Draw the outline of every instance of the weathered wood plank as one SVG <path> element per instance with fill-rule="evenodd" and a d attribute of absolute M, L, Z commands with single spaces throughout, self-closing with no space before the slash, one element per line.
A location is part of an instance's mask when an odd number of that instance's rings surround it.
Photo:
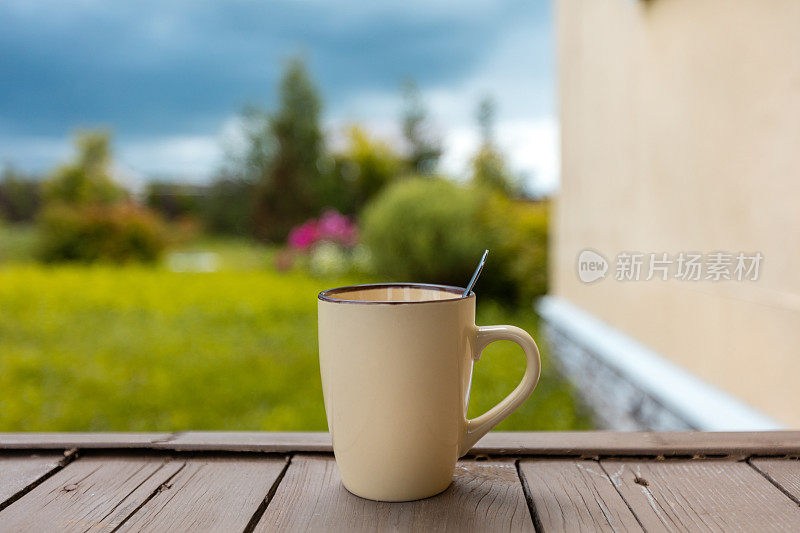
<path fill-rule="evenodd" d="M 338 470 L 332 457 L 299 455 L 294 457 L 286 474 L 260 522 L 256 525 L 256 531 L 361 531 L 365 530 L 468 531 L 533 531 L 533 525 L 513 460 L 506 459 L 494 462 L 463 461 L 458 464 L 453 484 L 444 493 L 424 500 L 400 503 L 385 503 L 366 500 L 350 494 L 341 484 Z"/>
<path fill-rule="evenodd" d="M 490 432 L 470 452 L 474 455 L 530 455 L 597 456 L 631 455 L 642 456 L 707 454 L 745 456 L 750 454 L 781 455 L 800 452 L 800 431 L 711 433 L 705 432 L 597 432 Z M 159 448 L 179 450 L 215 450 L 283 452 L 332 452 L 330 437 L 327 433 L 313 432 L 280 433 L 258 432 L 186 432 L 169 441 L 154 446 Z"/>
<path fill-rule="evenodd" d="M 47 474 L 60 467 L 64 454 L 49 453 L 40 455 L 12 455 L 0 456 L 0 509 L 4 508 L 9 500 L 13 498 Z"/>
<path fill-rule="evenodd" d="M 242 531 L 257 512 L 286 465 L 287 458 L 265 457 L 261 458 L 245 457 L 229 457 L 227 458 L 189 459 L 183 469 L 160 491 L 123 525 L 120 531 Z"/>
<path fill-rule="evenodd" d="M 602 459 L 601 464 L 646 530 L 650 530 L 772 531 L 798 531 L 800 527 L 800 508 L 755 470 L 746 463 L 726 460 L 691 460 L 633 461 Z"/>
<path fill-rule="evenodd" d="M 536 518 L 542 530 L 571 532 L 578 531 L 643 531 L 641 527 L 603 469 L 596 461 L 580 460 L 529 459 L 520 461 L 520 467 L 535 509 Z"/>
<path fill-rule="evenodd" d="M 0 449 L 58 449 L 65 450 L 75 448 L 96 449 L 148 448 L 154 443 L 170 439 L 174 435 L 170 433 L 147 433 L 125 432 L 89 433 L 68 432 L 58 433 L 24 432 L 22 433 L 0 433 Z"/>
<path fill-rule="evenodd" d="M 777 485 L 797 503 L 800 504 L 800 460 L 796 459 L 760 458 L 753 458 L 750 462 L 756 469 Z"/>
<path fill-rule="evenodd" d="M 471 455 L 504 455 L 571 456 L 583 457 L 600 456 L 622 456 L 727 455 L 743 458 L 750 455 L 779 456 L 800 454 L 800 431 L 744 432 L 620 432 L 593 431 L 589 432 L 491 432 L 472 449 Z M 34 433 L 12 434 L 0 434 L 0 449 L 58 449 L 79 448 L 88 449 L 147 448 L 182 451 L 239 451 L 285 453 L 292 452 L 332 452 L 330 436 L 323 432 L 188 432 L 178 434 L 156 433 L 144 434 L 130 433 L 38 434 Z"/>
<path fill-rule="evenodd" d="M 0 512 L 0 521 L 3 531 L 55 530 L 60 531 L 109 531 L 119 524 L 157 491 L 159 487 L 181 468 L 182 463 L 162 458 L 134 457 L 89 457 L 76 460 L 35 488 L 19 500 Z"/>
<path fill-rule="evenodd" d="M 600 431 L 578 431 L 574 432 L 491 432 L 473 448 L 472 453 L 524 455 L 597 456 L 625 456 L 720 455 L 746 456 L 752 454 L 775 455 L 800 453 L 800 431 L 738 432 L 622 432 Z"/>
<path fill-rule="evenodd" d="M 212 431 L 200 432 L 193 431 L 179 434 L 167 442 L 155 444 L 153 448 L 181 451 L 233 451 L 282 453 L 291 452 L 333 452 L 329 433 L 325 432 L 216 432 Z"/>

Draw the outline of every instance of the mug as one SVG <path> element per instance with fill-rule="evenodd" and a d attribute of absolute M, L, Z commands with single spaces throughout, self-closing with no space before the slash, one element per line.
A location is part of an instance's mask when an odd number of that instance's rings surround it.
<path fill-rule="evenodd" d="M 476 442 L 526 400 L 534 390 L 540 376 L 540 359 L 537 345 L 528 333 L 514 326 L 475 326 L 476 295 L 472 292 L 463 298 L 464 289 L 439 285 L 401 283 L 360 285 L 328 289 L 318 295 L 319 344 L 320 364 L 325 408 L 335 456 L 343 484 L 351 493 L 367 499 L 385 501 L 408 501 L 432 496 L 445 490 L 451 483 L 457 459 L 467 453 Z M 474 419 L 467 418 L 473 364 L 488 344 L 499 340 L 511 340 L 521 346 L 527 359 L 527 368 L 520 384 L 502 401 L 484 414 Z"/>

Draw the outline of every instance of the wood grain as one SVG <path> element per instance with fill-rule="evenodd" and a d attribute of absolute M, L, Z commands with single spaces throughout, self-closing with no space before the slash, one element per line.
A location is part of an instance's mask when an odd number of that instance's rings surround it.
<path fill-rule="evenodd" d="M 300 455 L 293 457 L 290 467 L 255 531 L 363 531 L 387 530 L 416 531 L 533 531 L 533 525 L 513 460 L 502 460 L 494 462 L 462 461 L 458 464 L 453 484 L 444 493 L 424 500 L 400 503 L 386 503 L 369 501 L 350 494 L 341 483 L 337 467 L 332 457 Z"/>
<path fill-rule="evenodd" d="M 578 432 L 490 432 L 473 447 L 470 455 L 524 455 L 593 456 L 659 456 L 707 454 L 731 456 L 800 454 L 800 431 L 744 432 L 635 432 L 582 431 Z M 329 434 L 320 432 L 289 432 L 279 433 L 257 432 L 186 432 L 153 447 L 166 449 L 195 451 L 202 450 L 285 452 L 331 452 L 332 448 Z"/>
<path fill-rule="evenodd" d="M 472 455 L 511 455 L 592 457 L 597 456 L 643 456 L 720 455 L 738 457 L 800 455 L 800 431 L 740 432 L 626 432 L 593 431 L 589 432 L 490 432 L 470 451 Z M 24 449 L 28 450 L 49 449 L 157 449 L 181 451 L 212 451 L 289 453 L 294 452 L 332 452 L 329 434 L 322 432 L 187 432 L 178 434 L 162 433 L 0 433 L 0 449 Z"/>
<path fill-rule="evenodd" d="M 0 513 L 0 523 L 3 531 L 57 530 L 62 531 L 108 531 L 120 523 L 132 513 L 165 482 L 180 469 L 182 463 L 162 458 L 134 457 L 91 457 L 76 460 L 32 490 Z"/>
<path fill-rule="evenodd" d="M 471 450 L 472 454 L 485 454 L 583 456 L 632 456 L 721 455 L 744 456 L 753 455 L 783 455 L 800 454 L 800 431 L 736 432 L 623 432 L 601 431 L 578 431 L 574 432 L 490 432 Z"/>
<path fill-rule="evenodd" d="M 753 458 L 750 462 L 754 467 L 794 500 L 796 503 L 800 504 L 800 459 Z"/>
<path fill-rule="evenodd" d="M 0 456 L 0 510 L 4 507 L 8 501 L 50 472 L 60 467 L 60 463 L 65 457 L 61 454 L 50 454 L 39 455 L 12 455 Z"/>
<path fill-rule="evenodd" d="M 584 531 L 634 531 L 641 532 L 642 528 L 602 468 L 596 461 L 574 460 L 533 459 L 520 461 L 520 468 L 534 506 L 537 521 L 544 531 L 561 531 L 565 532 Z"/>
<path fill-rule="evenodd" d="M 97 448 L 104 449 L 143 448 L 150 447 L 153 443 L 168 440 L 174 436 L 170 433 L 148 433 L 126 432 L 94 433 L 65 432 L 59 433 L 25 432 L 21 433 L 0 433 L 0 449 L 56 449 L 65 450 L 74 448 L 93 449 Z"/>
<path fill-rule="evenodd" d="M 591 456 L 636 455 L 640 456 L 709 454 L 714 455 L 783 455 L 800 454 L 800 431 L 744 432 L 595 432 L 491 432 L 472 449 L 471 454 L 548 455 Z M 0 449 L 59 449 L 78 448 L 95 449 L 148 448 L 185 451 L 199 451 L 328 452 L 332 450 L 329 434 L 322 432 L 188 432 L 179 434 L 159 433 L 0 433 Z"/>
<path fill-rule="evenodd" d="M 621 460 L 601 460 L 602 466 L 646 530 L 651 531 L 669 530 L 688 531 L 705 530 L 718 531 L 800 531 L 800 508 L 747 463 L 727 460 L 693 460 L 631 461 Z"/>
<path fill-rule="evenodd" d="M 287 458 L 265 457 L 261 458 L 245 457 L 229 457 L 227 458 L 189 459 L 183 469 L 160 491 L 139 510 L 131 519 L 124 523 L 120 531 L 189 531 L 193 532 L 208 531 L 243 531 L 262 503 L 279 477 L 287 462 Z"/>
<path fill-rule="evenodd" d="M 333 452 L 329 433 L 325 432 L 220 432 L 208 431 L 206 432 L 192 432 L 180 433 L 173 438 L 165 442 L 155 444 L 153 448 L 180 451 L 234 451 L 284 453 L 289 452 Z"/>

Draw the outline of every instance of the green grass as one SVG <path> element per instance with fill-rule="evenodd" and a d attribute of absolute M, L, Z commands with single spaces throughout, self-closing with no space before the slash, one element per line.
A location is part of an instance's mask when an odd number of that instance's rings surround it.
<path fill-rule="evenodd" d="M 210 251 L 216 253 L 219 259 L 219 270 L 258 270 L 270 268 L 274 250 L 269 247 L 257 244 L 251 240 L 243 238 L 238 238 L 207 236 L 203 236 L 190 243 L 170 251 L 185 253 Z"/>
<path fill-rule="evenodd" d="M 267 250 L 242 242 L 229 242 L 212 246 L 227 269 L 216 273 L 173 273 L 162 267 L 132 266 L 44 266 L 34 263 L 0 263 L 0 431 L 45 430 L 174 430 L 197 429 L 242 430 L 325 430 L 326 426 L 318 369 L 316 327 L 316 294 L 324 288 L 359 281 L 354 279 L 316 279 L 300 272 L 278 273 L 267 267 Z M 553 370 L 545 354 L 542 379 L 532 398 L 499 427 L 503 429 L 587 429 L 589 421 L 576 406 L 569 386 Z M 524 358 L 519 348 L 509 342 L 491 344 L 476 367 L 469 415 L 474 417 L 494 405 L 517 384 L 524 370 Z M 538 338 L 536 314 L 529 310 L 509 310 L 479 298 L 479 324 L 509 323 L 521 326 Z"/>
<path fill-rule="evenodd" d="M 12 225 L 3 223 L 0 219 L 0 263 L 9 262 L 28 262 L 34 260 L 36 253 L 36 247 L 38 243 L 38 235 L 34 226 L 18 224 Z"/>

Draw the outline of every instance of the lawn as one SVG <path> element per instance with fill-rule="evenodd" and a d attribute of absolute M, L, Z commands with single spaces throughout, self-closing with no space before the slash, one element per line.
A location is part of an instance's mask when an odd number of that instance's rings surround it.
<path fill-rule="evenodd" d="M 325 430 L 326 426 L 317 361 L 316 294 L 324 288 L 357 281 L 353 279 L 317 279 L 301 272 L 280 273 L 268 268 L 267 252 L 259 249 L 244 251 L 242 244 L 220 244 L 223 270 L 211 273 L 174 273 L 162 266 L 46 266 L 31 262 L 5 262 L 0 270 L 0 431 L 47 430 L 175 430 L 198 429 L 239 430 Z M 576 406 L 569 385 L 555 373 L 545 353 L 542 379 L 533 397 L 499 427 L 503 429 L 587 429 L 589 420 Z M 476 367 L 469 416 L 480 414 L 511 390 L 523 374 L 524 359 L 518 347 L 506 342 L 492 344 Z M 478 324 L 511 323 L 525 328 L 537 338 L 537 318 L 530 309 L 509 310 L 479 297 Z"/>

